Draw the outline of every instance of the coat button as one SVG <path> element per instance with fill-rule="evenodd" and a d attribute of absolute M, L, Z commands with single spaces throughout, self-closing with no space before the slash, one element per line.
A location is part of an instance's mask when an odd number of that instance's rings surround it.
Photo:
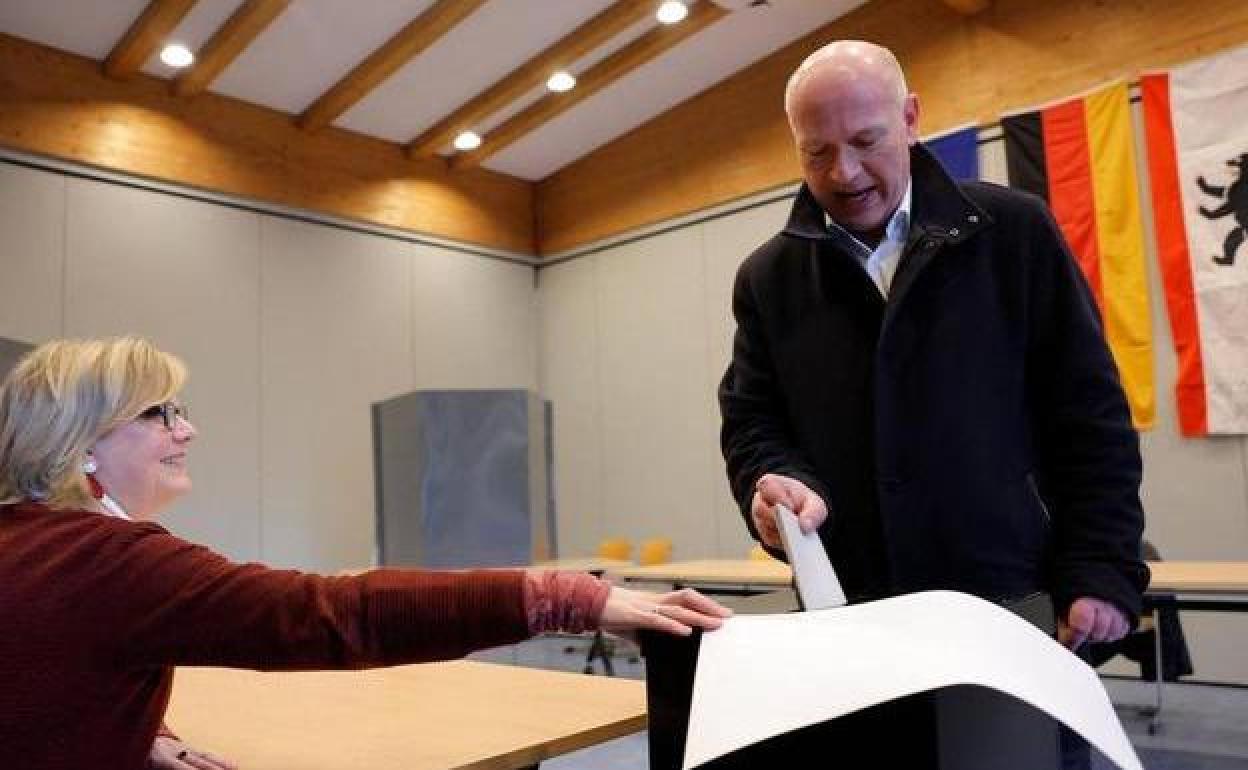
<path fill-rule="evenodd" d="M 978 215 L 972 214 L 967 217 L 968 222 L 973 224 L 978 223 L 979 219 Z"/>
<path fill-rule="evenodd" d="M 953 227 L 948 231 L 950 236 L 955 237 L 959 235 L 960 231 L 958 227 Z"/>

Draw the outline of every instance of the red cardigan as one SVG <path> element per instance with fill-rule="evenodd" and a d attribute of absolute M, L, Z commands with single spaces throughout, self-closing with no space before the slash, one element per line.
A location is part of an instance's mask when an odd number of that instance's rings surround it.
<path fill-rule="evenodd" d="M 454 658 L 477 648 L 512 643 L 528 637 L 523 572 L 490 570 L 455 574 L 382 569 L 354 577 L 327 577 L 232 563 L 210 550 L 179 539 L 154 523 L 137 523 L 89 512 L 52 511 L 40 505 L 0 506 L 0 769 L 79 770 L 86 767 L 131 770 L 143 769 L 170 695 L 174 665 L 206 665 L 268 670 L 345 669 Z"/>

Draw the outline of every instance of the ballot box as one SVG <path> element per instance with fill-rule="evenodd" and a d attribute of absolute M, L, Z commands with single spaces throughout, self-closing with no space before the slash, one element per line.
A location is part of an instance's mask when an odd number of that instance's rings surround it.
<path fill-rule="evenodd" d="M 735 770 L 764 767 L 795 768 L 809 767 L 850 768 L 867 767 L 945 770 L 1054 770 L 1060 767 L 1059 726 L 1048 714 L 992 689 L 970 686 L 955 686 L 901 698 L 768 739 L 698 766 L 707 770 Z M 681 768 L 701 633 L 680 637 L 644 632 L 640 642 L 646 660 L 650 770 L 677 770 Z M 1050 633 L 1055 624 L 1049 597 L 1039 596 L 1007 606 Z M 764 599 L 752 599 L 733 608 L 739 613 L 784 611 L 783 592 Z M 752 705 L 741 703 L 741 721 L 749 721 Z M 790 594 L 788 607 L 796 610 L 796 598 Z M 829 650 L 828 655 L 853 653 Z M 818 666 L 818 660 L 802 664 Z"/>

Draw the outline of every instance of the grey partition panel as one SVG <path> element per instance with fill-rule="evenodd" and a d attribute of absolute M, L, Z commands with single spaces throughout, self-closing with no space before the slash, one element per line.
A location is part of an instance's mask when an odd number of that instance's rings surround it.
<path fill-rule="evenodd" d="M 546 406 L 539 398 L 524 390 L 468 390 L 460 391 L 419 391 L 373 405 L 379 559 L 382 565 L 442 568 L 521 565 L 551 556 L 553 536 L 548 498 L 549 480 Z"/>
<path fill-rule="evenodd" d="M 546 470 L 545 479 L 545 511 L 546 515 L 545 528 L 549 538 L 548 557 L 553 558 L 559 553 L 554 468 L 553 438 L 554 434 L 553 415 L 553 407 L 552 402 L 541 400 L 543 419 L 542 427 L 543 433 L 543 463 Z"/>
<path fill-rule="evenodd" d="M 4 378 L 12 368 L 25 353 L 32 349 L 31 345 L 6 338 L 0 337 L 0 381 Z"/>

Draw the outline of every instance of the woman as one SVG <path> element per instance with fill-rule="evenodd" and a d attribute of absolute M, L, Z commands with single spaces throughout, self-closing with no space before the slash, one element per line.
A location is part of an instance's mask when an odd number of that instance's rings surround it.
<path fill-rule="evenodd" d="M 54 342 L 39 347 L 22 360 L 0 388 L 0 629 L 0 753 L 5 767 L 45 770 L 91 767 L 132 770 L 145 767 L 218 768 L 229 764 L 185 749 L 161 727 L 175 665 L 211 665 L 270 670 L 361 668 L 459 657 L 474 649 L 513 643 L 542 631 L 654 629 L 679 634 L 718 627 L 728 610 L 690 590 L 657 596 L 611 586 L 585 574 L 496 570 L 448 573 L 390 569 L 346 577 L 327 577 L 230 562 L 210 550 L 178 539 L 151 521 L 191 489 L 186 453 L 197 433 L 176 400 L 186 375 L 181 362 L 139 338 Z"/>

